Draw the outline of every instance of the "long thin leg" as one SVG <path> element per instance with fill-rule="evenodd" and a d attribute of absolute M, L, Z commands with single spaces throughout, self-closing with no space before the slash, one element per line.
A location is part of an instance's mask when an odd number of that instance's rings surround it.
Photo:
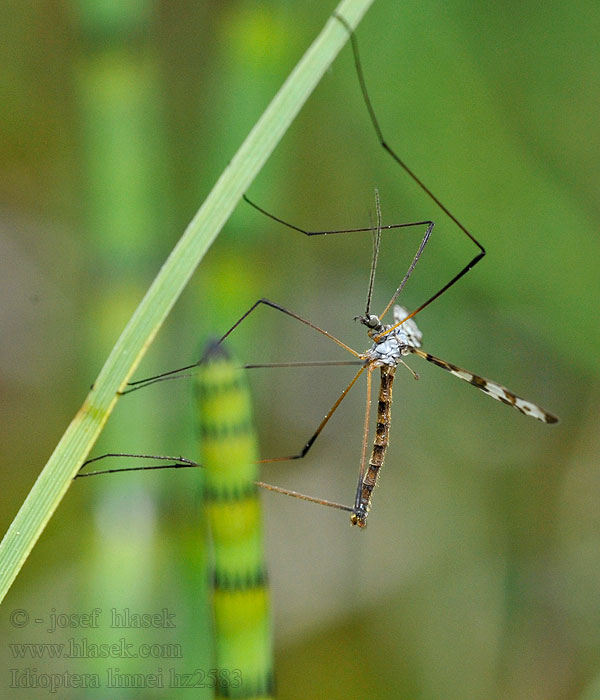
<path fill-rule="evenodd" d="M 343 17 L 335 13 L 333 14 L 347 30 L 350 38 L 356 71 L 364 101 L 379 142 L 381 146 L 409 176 L 427 195 L 460 229 L 479 249 L 479 253 L 456 275 L 440 290 L 406 318 L 411 318 L 431 303 L 452 286 L 479 262 L 486 254 L 485 249 L 475 237 L 441 201 L 433 193 L 405 162 L 398 155 L 385 140 L 369 96 L 362 68 L 358 46 L 358 42 L 352 29 Z"/>
<path fill-rule="evenodd" d="M 362 364 L 360 369 L 340 395 L 319 425 L 313 434 L 305 444 L 299 453 L 282 457 L 261 459 L 257 463 L 268 463 L 288 461 L 304 458 L 321 432 L 341 403 L 367 366 L 361 361 L 332 362 L 282 363 L 250 365 L 246 365 L 245 368 L 288 367 L 347 365 Z M 286 493 L 287 489 L 281 489 L 279 487 L 270 489 Z M 368 382 L 370 383 L 371 374 L 369 365 Z M 311 497 L 306 500 L 316 500 Z"/>
<path fill-rule="evenodd" d="M 261 459 L 257 463 L 269 463 L 294 460 L 303 458 L 308 452 L 325 426 L 362 373 L 367 367 L 367 365 L 363 365 L 335 402 L 323 419 L 313 434 L 305 444 L 300 452 L 296 454 L 284 457 Z M 367 376 L 370 377 L 370 370 Z"/>
<path fill-rule="evenodd" d="M 100 475 L 127 472 L 169 469 L 194 468 L 202 468 L 202 465 L 184 457 L 178 457 L 155 455 L 120 453 L 108 453 L 86 461 L 81 468 L 82 469 L 91 463 L 114 457 L 161 460 L 172 462 L 171 464 L 145 465 L 139 466 L 108 469 L 76 474 L 75 479 Z M 255 486 L 268 490 L 315 503 L 321 505 L 353 513 L 353 507 L 310 496 L 260 481 L 255 481 Z"/>
<path fill-rule="evenodd" d="M 293 362 L 271 363 L 247 364 L 242 366 L 242 369 L 275 368 L 317 367 L 344 366 L 355 366 L 364 364 L 364 360 L 349 360 L 347 361 L 307 361 Z"/>
<path fill-rule="evenodd" d="M 360 358 L 360 354 L 327 331 L 319 327 L 295 313 L 265 298 L 261 298 L 254 303 L 215 344 L 219 345 L 257 308 L 262 304 L 279 311 L 297 320 L 315 330 L 328 338 L 349 352 L 357 358 Z M 194 368 L 200 365 L 204 360 L 203 356 L 199 361 L 190 365 L 173 370 L 140 380 L 135 381 L 128 384 L 131 388 L 124 390 L 120 395 L 124 395 L 158 382 L 173 378 L 173 376 Z"/>
<path fill-rule="evenodd" d="M 359 489 L 366 470 L 367 449 L 369 430 L 369 424 L 371 405 L 372 383 L 372 372 L 374 368 L 373 366 L 368 366 L 367 383 L 366 402 L 362 444 L 360 468 L 358 484 L 358 489 Z"/>
<path fill-rule="evenodd" d="M 73 478 L 75 479 L 105 474 L 109 474 L 133 471 L 140 471 L 176 468 L 201 468 L 202 465 L 194 461 L 181 456 L 175 457 L 171 456 L 127 453 L 107 453 L 88 460 L 83 463 L 78 474 Z M 123 458 L 152 459 L 163 462 L 168 461 L 172 464 L 146 465 L 134 467 L 113 468 L 81 473 L 84 468 L 93 463 L 101 461 L 108 458 Z"/>
<path fill-rule="evenodd" d="M 252 306 L 219 340 L 217 344 L 220 344 L 249 316 L 251 312 L 261 304 L 264 304 L 281 312 L 297 320 L 315 330 L 333 341 L 359 359 L 360 354 L 325 330 L 319 327 L 295 313 L 265 298 L 262 298 L 255 302 Z"/>
<path fill-rule="evenodd" d="M 327 235 L 362 232 L 372 232 L 374 227 L 369 227 L 335 230 L 311 231 L 303 229 L 274 215 L 258 205 L 250 199 L 244 193 L 243 199 L 256 210 L 269 218 L 286 227 L 308 236 Z M 421 221 L 387 225 L 382 225 L 380 230 L 389 230 L 417 226 L 432 225 L 431 221 L 426 220 Z"/>
<path fill-rule="evenodd" d="M 317 504 L 342 510 L 349 512 L 353 512 L 354 508 L 350 506 L 306 495 L 296 491 L 268 484 L 257 480 L 255 483 L 258 487 L 292 497 L 312 502 Z"/>
<path fill-rule="evenodd" d="M 375 367 L 369 366 L 369 370 L 367 376 L 367 393 L 362 443 L 360 468 L 355 497 L 353 516 L 351 521 L 354 525 L 356 517 L 356 525 L 359 522 L 357 516 L 359 512 L 359 506 L 361 502 L 361 496 L 363 488 L 363 482 L 367 468 L 367 455 L 369 431 L 369 423 L 371 407 L 372 377 L 372 371 Z"/>
<path fill-rule="evenodd" d="M 338 361 L 306 361 L 292 362 L 270 363 L 256 363 L 241 365 L 239 369 L 278 368 L 317 367 L 342 366 L 355 366 L 362 365 L 364 361 L 358 360 Z M 144 386 L 161 381 L 184 379 L 188 379 L 193 377 L 194 373 L 180 374 L 175 373 L 182 372 L 187 369 L 196 368 L 201 364 L 202 360 L 192 365 L 177 370 L 173 370 L 157 377 L 140 380 Z M 131 393 L 132 389 L 126 391 L 121 394 Z M 137 388 L 143 388 L 142 386 Z"/>
<path fill-rule="evenodd" d="M 338 361 L 306 361 L 292 362 L 247 364 L 239 366 L 242 369 L 273 368 L 317 367 L 342 366 L 357 366 L 363 364 L 363 360 L 358 360 Z M 195 373 L 179 374 L 176 373 L 189 369 L 196 368 L 201 364 L 202 360 L 192 365 L 177 370 L 173 370 L 157 377 L 149 378 L 141 381 L 144 387 L 157 382 L 162 381 L 184 379 L 188 379 L 193 377 Z M 129 393 L 135 389 L 131 389 L 121 393 L 121 395 Z M 132 383 L 137 385 L 137 382 Z M 144 388 L 140 386 L 137 388 Z"/>

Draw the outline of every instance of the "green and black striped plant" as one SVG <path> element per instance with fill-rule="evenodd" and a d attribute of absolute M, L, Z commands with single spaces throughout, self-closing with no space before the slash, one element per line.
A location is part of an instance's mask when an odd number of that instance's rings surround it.
<path fill-rule="evenodd" d="M 204 511 L 210 535 L 208 572 L 213 620 L 214 674 L 205 681 L 215 686 L 215 697 L 265 700 L 273 696 L 274 681 L 270 606 L 263 540 L 262 518 L 258 487 L 265 485 L 258 481 L 258 447 L 254 429 L 250 394 L 244 371 L 232 360 L 223 344 L 211 343 L 203 355 L 203 362 L 194 376 L 195 408 L 199 447 L 199 461 L 178 457 L 141 454 L 109 453 L 88 461 L 83 467 L 110 459 L 154 460 L 159 463 L 117 467 L 79 473 L 77 478 L 131 472 L 186 468 L 201 469 L 204 498 Z M 198 601 L 199 609 L 204 601 Z"/>

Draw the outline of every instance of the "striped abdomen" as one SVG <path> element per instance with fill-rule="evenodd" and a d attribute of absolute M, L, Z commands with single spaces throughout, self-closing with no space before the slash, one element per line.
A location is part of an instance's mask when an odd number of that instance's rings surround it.
<path fill-rule="evenodd" d="M 396 367 L 384 365 L 381 369 L 381 377 L 377 413 L 377 422 L 376 431 L 372 454 L 368 465 L 358 484 L 354 510 L 351 519 L 351 523 L 362 528 L 366 526 L 366 522 L 370 508 L 372 492 L 377 482 L 380 470 L 383 464 L 389 440 L 389 431 L 391 416 L 392 388 Z"/>

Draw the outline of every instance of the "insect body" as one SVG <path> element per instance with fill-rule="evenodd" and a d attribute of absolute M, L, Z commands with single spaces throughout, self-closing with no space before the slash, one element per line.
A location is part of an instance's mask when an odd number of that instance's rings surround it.
<path fill-rule="evenodd" d="M 402 357 L 410 352 L 410 348 L 419 347 L 422 335 L 414 321 L 410 318 L 403 324 L 392 330 L 392 326 L 383 326 L 376 316 L 361 320 L 372 327 L 368 332 L 374 340 L 373 345 L 364 355 L 370 369 L 380 367 L 380 385 L 378 398 L 376 432 L 371 457 L 366 469 L 361 464 L 361 473 L 358 484 L 354 508 L 351 518 L 351 523 L 362 528 L 366 526 L 373 490 L 377 482 L 385 457 L 389 440 L 389 433 L 391 420 L 392 388 L 397 366 L 402 362 Z M 401 321 L 408 316 L 408 311 L 397 304 L 394 308 L 394 320 Z M 388 335 L 380 335 L 390 330 Z"/>

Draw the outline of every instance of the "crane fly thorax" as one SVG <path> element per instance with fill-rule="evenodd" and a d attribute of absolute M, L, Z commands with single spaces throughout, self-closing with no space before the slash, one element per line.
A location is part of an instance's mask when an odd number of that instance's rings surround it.
<path fill-rule="evenodd" d="M 393 367 L 397 366 L 402 356 L 408 353 L 408 339 L 405 333 L 403 333 L 400 327 L 393 330 L 381 338 L 381 333 L 388 331 L 392 326 L 388 325 L 382 327 L 378 334 L 381 339 L 375 340 L 372 346 L 365 354 L 365 358 L 374 366 L 383 366 L 385 365 Z"/>
<path fill-rule="evenodd" d="M 374 341 L 373 345 L 365 354 L 365 359 L 375 366 L 390 366 L 394 367 L 398 365 L 402 357 L 410 352 L 409 347 L 421 347 L 422 334 L 413 320 L 409 318 L 394 329 L 395 324 L 399 323 L 410 314 L 403 306 L 395 305 L 393 310 L 394 324 L 387 325 L 379 324 L 377 328 L 370 329 L 368 334 Z"/>

